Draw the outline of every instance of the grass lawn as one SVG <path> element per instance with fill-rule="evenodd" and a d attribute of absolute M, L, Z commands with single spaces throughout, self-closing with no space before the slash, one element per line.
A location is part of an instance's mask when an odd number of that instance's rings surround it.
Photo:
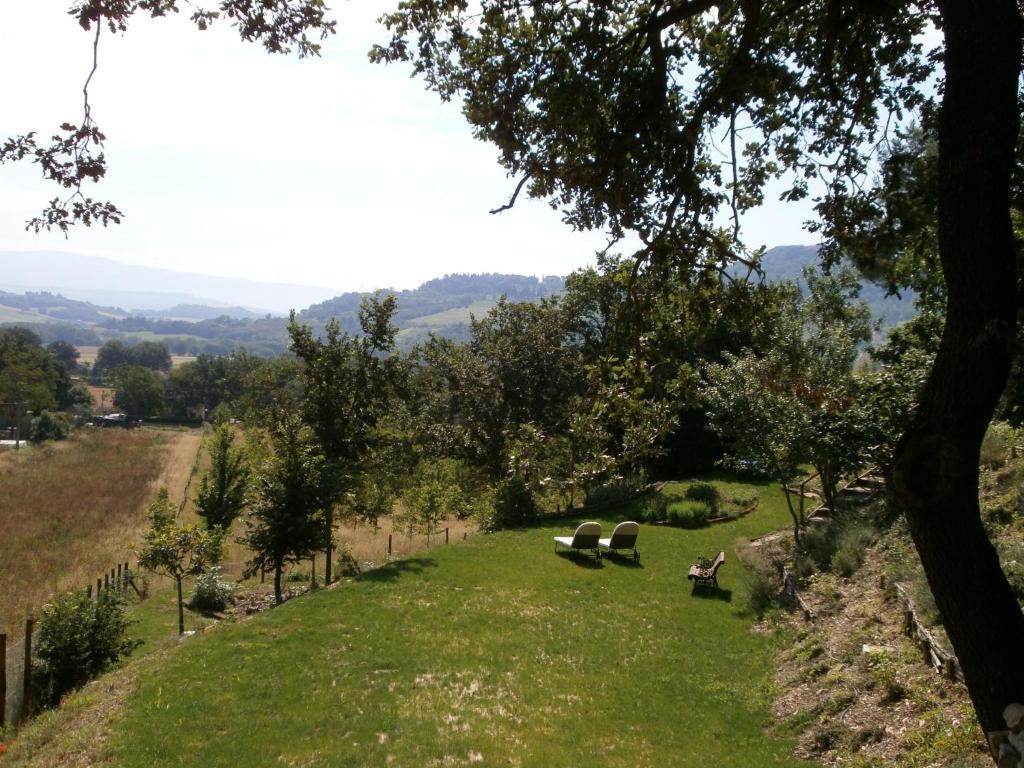
<path fill-rule="evenodd" d="M 735 540 L 788 526 L 782 494 L 764 484 L 758 511 L 738 521 L 699 530 L 641 526 L 641 563 L 608 559 L 601 562 L 553 553 L 552 535 L 570 533 L 577 520 L 549 522 L 531 529 L 476 536 L 465 542 L 413 555 L 246 621 L 224 624 L 130 664 L 132 680 L 106 729 L 110 736 L 88 764 L 114 766 L 540 766 L 803 766 L 790 756 L 792 741 L 767 732 L 774 639 L 751 632 L 742 597 L 743 574 L 731 551 Z M 713 555 L 721 548 L 728 554 L 717 594 L 692 593 L 685 571 L 697 555 Z M 8 757 L 21 766 L 30 749 L 53 755 L 44 742 L 78 738 L 57 717 L 49 719 L 47 738 L 30 726 Z M 152 642 L 166 618 L 166 605 L 144 606 L 136 632 Z M 69 722 L 79 721 L 96 687 L 91 685 L 68 703 Z M 628 507 L 601 520 L 606 532 L 631 513 Z"/>

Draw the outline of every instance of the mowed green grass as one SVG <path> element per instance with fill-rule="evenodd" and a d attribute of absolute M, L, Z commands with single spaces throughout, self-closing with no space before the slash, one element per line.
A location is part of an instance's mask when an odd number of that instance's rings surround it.
<path fill-rule="evenodd" d="M 753 632 L 741 598 L 743 575 L 732 554 L 733 541 L 785 526 L 788 519 L 779 493 L 764 486 L 759 511 L 737 522 L 693 531 L 643 525 L 640 536 L 641 566 L 606 559 L 598 568 L 588 559 L 553 554 L 552 535 L 570 533 L 576 520 L 484 536 L 395 562 L 331 589 L 298 599 L 253 620 L 220 626 L 143 665 L 102 764 L 115 766 L 579 766 L 796 766 L 789 740 L 768 734 L 772 639 Z M 712 555 L 721 548 L 728 552 L 718 595 L 693 594 L 685 572 L 696 555 Z M 629 514 L 628 508 L 602 521 L 606 530 Z"/>

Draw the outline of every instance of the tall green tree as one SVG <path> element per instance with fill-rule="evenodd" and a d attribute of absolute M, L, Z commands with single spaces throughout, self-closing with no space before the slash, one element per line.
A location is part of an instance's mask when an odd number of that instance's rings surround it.
<path fill-rule="evenodd" d="M 220 424 L 214 428 L 207 441 L 207 448 L 210 458 L 210 468 L 201 480 L 196 502 L 196 510 L 210 528 L 225 531 L 245 507 L 248 489 L 249 469 L 244 449 L 234 447 L 234 435 L 229 424 Z"/>
<path fill-rule="evenodd" d="M 384 356 L 393 349 L 397 329 L 391 321 L 397 306 L 394 296 L 376 297 L 363 300 L 360 310 L 361 335 L 357 337 L 343 332 L 335 319 L 329 320 L 322 337 L 315 336 L 311 328 L 297 323 L 293 312 L 289 328 L 292 351 L 303 364 L 302 373 L 304 396 L 302 403 L 303 418 L 318 439 L 326 464 L 319 475 L 323 485 L 326 563 L 324 580 L 329 584 L 332 579 L 334 508 L 355 485 L 363 463 L 369 454 L 376 426 L 386 410 L 392 387 L 394 361 Z"/>
<path fill-rule="evenodd" d="M 113 382 L 115 386 L 114 405 L 132 417 L 145 417 L 160 414 L 164 405 L 164 381 L 158 373 L 140 365 L 120 365 L 113 373 Z"/>
<path fill-rule="evenodd" d="M 238 540 L 252 550 L 245 572 L 247 577 L 270 569 L 274 575 L 275 598 L 278 604 L 283 601 L 282 582 L 283 569 L 288 565 L 298 563 L 324 548 L 325 538 L 324 510 L 331 504 L 324 478 L 326 462 L 312 431 L 294 416 L 285 418 L 276 426 L 272 438 L 272 452 L 256 473 L 253 482 L 253 500 L 246 522 L 246 533 Z"/>
<path fill-rule="evenodd" d="M 27 409 L 37 412 L 55 409 L 69 405 L 71 382 L 66 369 L 57 359 L 41 346 L 39 337 L 30 330 L 22 328 L 0 329 L 0 403 L 22 403 Z"/>
<path fill-rule="evenodd" d="M 381 61 L 407 61 L 443 99 L 458 98 L 478 137 L 497 146 L 501 163 L 519 180 L 505 209 L 522 193 L 551 200 L 577 229 L 607 229 L 614 238 L 634 231 L 644 244 L 636 263 L 671 266 L 687 276 L 755 256 L 740 241 L 743 212 L 763 202 L 767 181 L 785 177 L 784 200 L 816 195 L 818 215 L 841 232 L 863 219 L 862 196 L 876 194 L 870 179 L 879 147 L 909 115 L 934 118 L 937 158 L 934 192 L 937 252 L 947 290 L 944 334 L 912 423 L 895 449 L 891 480 L 964 673 L 980 721 L 987 732 L 1002 727 L 1001 710 L 1024 692 L 1024 619 L 982 525 L 978 501 L 978 450 L 1011 368 L 1017 324 L 1017 252 L 1010 217 L 1020 130 L 1021 8 L 1015 0 L 996 0 L 983 6 L 963 0 L 882 3 L 714 1 L 663 2 L 610 0 L 581 4 L 564 0 L 526 4 L 486 2 L 478 13 L 450 0 L 409 0 L 383 19 L 393 36 L 373 53 Z M 924 50 L 925 33 L 933 23 L 943 36 L 935 51 Z"/>

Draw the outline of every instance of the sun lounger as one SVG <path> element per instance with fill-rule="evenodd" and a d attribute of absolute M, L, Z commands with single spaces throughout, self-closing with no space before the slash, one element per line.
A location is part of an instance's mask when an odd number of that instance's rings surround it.
<path fill-rule="evenodd" d="M 578 526 L 573 536 L 554 537 L 555 551 L 559 551 L 559 545 L 578 552 L 585 550 L 592 550 L 596 558 L 600 558 L 598 547 L 601 532 L 601 525 L 596 522 L 584 522 Z"/>
<path fill-rule="evenodd" d="M 598 546 L 600 552 L 616 552 L 624 550 L 631 551 L 634 561 L 638 563 L 640 556 L 639 550 L 635 547 L 639 531 L 639 525 L 631 520 L 617 524 L 610 538 L 599 539 Z"/>

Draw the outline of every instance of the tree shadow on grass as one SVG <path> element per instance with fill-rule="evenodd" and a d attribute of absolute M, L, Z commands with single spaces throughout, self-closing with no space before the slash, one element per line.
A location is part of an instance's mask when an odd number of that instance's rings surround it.
<path fill-rule="evenodd" d="M 691 596 L 704 599 L 716 599 L 727 603 L 731 603 L 733 594 L 732 590 L 724 589 L 714 586 L 707 586 L 694 583 L 691 592 Z"/>
<path fill-rule="evenodd" d="M 555 554 L 561 558 L 569 560 L 579 567 L 594 569 L 600 569 L 604 567 L 601 560 L 592 556 L 579 553 L 573 550 L 567 551 L 559 551 Z"/>
<path fill-rule="evenodd" d="M 393 561 L 364 573 L 359 578 L 364 581 L 383 582 L 393 582 L 404 576 L 418 574 L 427 568 L 436 566 L 436 562 L 432 557 L 409 557 Z"/>

